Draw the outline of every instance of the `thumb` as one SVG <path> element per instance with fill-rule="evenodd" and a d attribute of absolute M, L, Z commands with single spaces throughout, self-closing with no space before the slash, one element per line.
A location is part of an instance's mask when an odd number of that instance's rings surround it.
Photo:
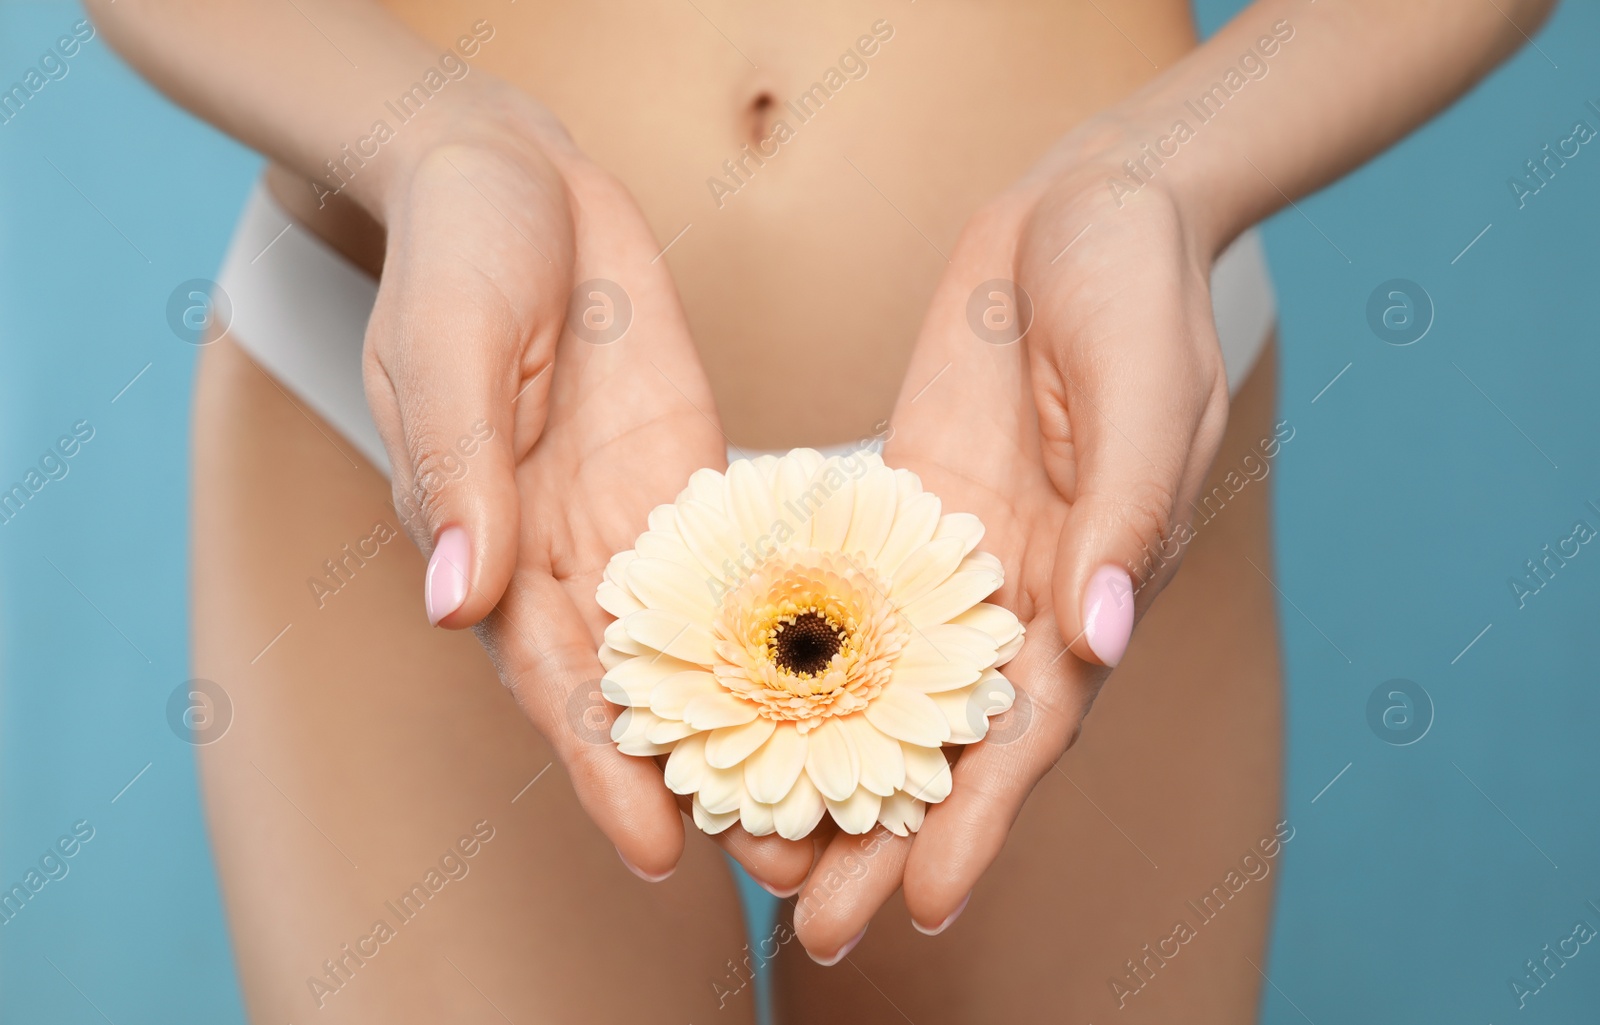
<path fill-rule="evenodd" d="M 1187 512 L 1225 429 L 1228 407 L 1225 385 L 1204 365 L 1169 352 L 1124 353 L 1108 361 L 1102 356 L 1076 376 L 1072 371 L 1082 366 L 1069 358 L 1055 369 L 1064 416 L 1049 418 L 1066 426 L 1065 437 L 1048 442 L 1046 462 L 1052 477 L 1070 504 L 1058 542 L 1051 590 L 1059 628 L 1074 654 L 1089 662 L 1114 668 L 1124 656 L 1135 621 L 1175 572 L 1190 537 Z"/>
<path fill-rule="evenodd" d="M 517 564 L 520 500 L 515 479 L 517 457 L 539 433 L 550 376 L 547 366 L 527 367 L 528 346 L 510 314 L 497 314 L 495 302 L 451 302 L 447 310 L 408 310 L 396 320 L 403 326 L 387 348 L 369 344 L 365 370 L 369 401 L 391 461 L 394 502 L 406 529 L 429 560 L 424 580 L 424 607 L 430 623 L 454 629 L 475 625 L 498 604 Z M 375 310 L 373 330 L 381 329 L 379 310 Z M 551 343 L 531 348 L 548 353 Z"/>

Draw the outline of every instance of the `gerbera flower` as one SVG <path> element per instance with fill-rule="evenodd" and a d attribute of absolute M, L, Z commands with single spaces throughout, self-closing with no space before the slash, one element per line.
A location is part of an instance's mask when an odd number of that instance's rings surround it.
<path fill-rule="evenodd" d="M 710 834 L 739 822 L 752 834 L 800 839 L 827 814 L 847 833 L 866 833 L 876 822 L 903 836 L 920 828 L 926 806 L 949 795 L 952 776 L 942 746 L 980 741 L 991 717 L 1010 708 L 1015 692 L 998 669 L 1020 649 L 1024 627 L 1009 610 L 982 601 L 1004 582 L 999 560 L 976 549 L 984 526 L 970 513 L 946 513 L 914 474 L 865 451 L 829 458 L 804 448 L 785 455 L 733 461 L 726 474 L 699 470 L 673 504 L 656 507 L 635 547 L 610 560 L 596 598 L 616 619 L 604 634 L 602 694 L 625 709 L 611 735 L 624 754 L 667 755 L 665 782 L 676 794 L 693 795 L 694 822 Z"/>

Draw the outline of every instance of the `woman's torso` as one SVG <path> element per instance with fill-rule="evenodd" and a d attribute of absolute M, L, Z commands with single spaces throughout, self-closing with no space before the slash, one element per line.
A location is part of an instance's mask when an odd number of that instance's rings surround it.
<path fill-rule="evenodd" d="M 897 4 L 875 7 L 836 2 L 738 4 L 725 0 L 661 0 L 653 3 L 518 3 L 493 12 L 471 66 L 517 84 L 554 110 L 587 154 L 629 186 L 664 247 L 730 438 L 759 449 L 844 441 L 867 434 L 891 409 L 924 308 L 962 224 L 980 204 L 1010 184 L 1070 127 L 1121 98 L 1196 43 L 1184 0 Z M 486 18 L 482 7 L 448 0 L 393 0 L 387 5 L 423 36 L 445 48 Z"/>

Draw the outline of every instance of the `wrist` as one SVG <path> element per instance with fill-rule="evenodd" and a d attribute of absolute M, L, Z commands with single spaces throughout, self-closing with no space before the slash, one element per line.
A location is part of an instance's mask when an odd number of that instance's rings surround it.
<path fill-rule="evenodd" d="M 420 169 L 452 151 L 480 150 L 521 151 L 537 160 L 542 158 L 560 167 L 578 158 L 577 148 L 554 115 L 523 92 L 484 72 L 454 83 L 431 100 L 429 106 L 391 132 L 381 143 L 381 153 L 366 165 L 372 171 L 349 177 L 347 194 L 379 223 L 388 226 L 414 198 L 413 189 Z"/>
<path fill-rule="evenodd" d="M 1219 174 L 1193 125 L 1195 120 L 1161 112 L 1149 99 L 1136 99 L 1109 109 L 1070 131 L 1046 156 L 1024 182 L 1038 189 L 1066 189 L 1100 195 L 1094 201 L 1107 217 L 1154 202 L 1169 208 L 1181 223 L 1183 237 L 1195 254 L 1208 263 L 1255 219 L 1253 213 L 1262 203 L 1255 193 L 1271 185 L 1257 175 Z"/>

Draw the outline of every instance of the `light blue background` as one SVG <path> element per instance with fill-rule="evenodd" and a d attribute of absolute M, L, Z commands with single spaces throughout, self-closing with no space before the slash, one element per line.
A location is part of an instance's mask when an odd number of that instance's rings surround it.
<path fill-rule="evenodd" d="M 1519 211 L 1505 181 L 1581 117 L 1600 125 L 1583 101 L 1600 98 L 1600 10 L 1572 2 L 1524 52 L 1460 104 L 1364 170 L 1270 221 L 1266 235 L 1283 311 L 1282 415 L 1297 427 L 1273 478 L 1279 513 L 1277 552 L 1289 670 L 1288 817 L 1298 831 L 1285 856 L 1263 1008 L 1268 1023 L 1589 1021 L 1600 1006 L 1600 948 L 1587 948 L 1519 1013 L 1507 982 L 1581 918 L 1600 926 L 1600 824 L 1597 777 L 1600 551 L 1587 548 L 1520 610 L 1506 581 L 1581 517 L 1600 527 L 1599 500 L 1600 146 L 1590 145 Z M 89 819 L 96 836 L 0 935 L 0 1022 L 226 1022 L 243 1020 L 197 797 L 191 749 L 167 728 L 164 703 L 187 674 L 187 434 L 194 349 L 167 329 L 164 303 L 177 282 L 213 274 L 258 159 L 161 101 L 96 40 L 0 133 L 0 484 L 10 485 L 76 420 L 92 422 L 96 436 L 0 535 L 0 884 L 9 888 L 74 821 Z M 71 4 L 0 4 L 0 85 L 17 77 L 82 14 Z M 1395 276 L 1422 283 L 1438 309 L 1430 334 L 1409 348 L 1383 344 L 1365 324 L 1368 293 Z M 1384 744 L 1367 724 L 1366 701 L 1376 685 L 1401 676 L 1422 684 L 1437 708 L 1430 733 L 1407 748 Z M 1211 28 L 1233 3 L 1202 4 Z"/>

